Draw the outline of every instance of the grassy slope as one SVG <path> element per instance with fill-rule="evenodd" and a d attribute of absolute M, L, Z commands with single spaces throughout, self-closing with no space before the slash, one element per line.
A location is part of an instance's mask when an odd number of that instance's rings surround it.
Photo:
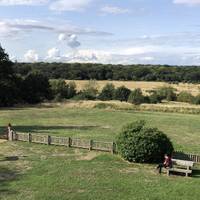
<path fill-rule="evenodd" d="M 175 200 L 185 200 L 189 199 L 198 200 L 199 196 L 200 172 L 196 171 L 193 178 L 185 178 L 178 176 L 167 177 L 164 175 L 159 176 L 155 171 L 155 165 L 150 165 L 130 164 L 120 159 L 118 156 L 104 153 L 90 152 L 86 150 L 70 149 L 63 147 L 50 146 L 17 142 L 0 143 L 0 199 L 5 200 L 19 200 L 23 199 L 28 200 L 69 200 L 67 199 L 82 200 L 84 199 L 91 200 L 95 199 L 100 200 L 119 199 L 132 200 L 136 199 L 145 200 Z M 187 151 L 193 151 L 199 153 L 199 137 L 200 119 L 198 115 L 191 115 L 160 113 L 144 112 L 110 111 L 94 109 L 71 109 L 64 107 L 59 107 L 55 108 L 29 108 L 0 111 L 0 120 L 1 132 L 6 123 L 10 122 L 15 126 L 16 130 L 22 131 L 75 136 L 77 137 L 109 140 L 113 140 L 123 125 L 137 119 L 146 119 L 149 125 L 157 127 L 165 132 L 171 137 L 177 148 L 181 148 Z M 80 127 L 75 129 L 71 125 L 96 125 L 99 127 Z M 14 155 L 17 159 L 10 159 Z"/>

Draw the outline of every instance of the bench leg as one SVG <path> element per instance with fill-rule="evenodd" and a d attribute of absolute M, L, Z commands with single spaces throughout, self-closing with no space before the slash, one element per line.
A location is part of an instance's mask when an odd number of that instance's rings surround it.
<path fill-rule="evenodd" d="M 167 170 L 167 175 L 170 176 L 170 172 L 171 171 Z"/>
<path fill-rule="evenodd" d="M 186 173 L 186 177 L 188 177 L 188 173 Z"/>

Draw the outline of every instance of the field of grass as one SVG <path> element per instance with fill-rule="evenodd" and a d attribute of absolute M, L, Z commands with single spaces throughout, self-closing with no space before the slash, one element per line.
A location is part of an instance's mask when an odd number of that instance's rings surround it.
<path fill-rule="evenodd" d="M 99 91 L 108 83 L 111 83 L 115 85 L 115 87 L 125 86 L 130 89 L 133 90 L 137 88 L 140 88 L 145 93 L 149 91 L 150 90 L 156 89 L 163 86 L 170 86 L 176 89 L 179 94 L 182 91 L 186 91 L 191 93 L 194 95 L 198 95 L 200 92 L 200 84 L 192 84 L 186 83 L 172 84 L 164 82 L 156 82 L 138 81 L 110 81 L 104 80 L 106 81 L 96 81 Z M 86 83 L 87 85 L 88 81 L 89 80 L 72 80 L 76 83 L 77 87 L 78 92 L 79 91 L 83 89 Z M 69 82 L 71 80 L 66 80 L 66 82 Z"/>
<path fill-rule="evenodd" d="M 27 108 L 16 108 L 8 110 L 0 110 L 0 132 L 2 132 L 5 126 L 10 122 L 14 127 L 16 131 L 37 133 L 67 136 L 82 138 L 86 138 L 109 141 L 114 141 L 123 125 L 136 120 L 147 120 L 148 125 L 157 127 L 169 136 L 175 145 L 176 149 L 181 150 L 200 153 L 200 136 L 199 132 L 200 128 L 200 115 L 170 113 L 154 112 L 134 111 L 130 110 L 126 111 L 121 110 L 119 111 L 115 110 L 95 109 L 75 107 L 72 108 L 68 107 L 68 103 L 59 105 L 50 107 L 51 106 L 45 107 L 46 106 Z"/>
<path fill-rule="evenodd" d="M 151 165 L 131 164 L 121 159 L 118 155 L 75 149 L 70 149 L 63 147 L 50 146 L 17 142 L 5 142 L 0 144 L 0 199 L 5 200 L 19 200 L 23 199 L 28 200 L 66 200 L 70 199 L 79 200 L 85 199 L 90 200 L 96 199 L 101 200 L 108 199 L 143 200 L 186 200 L 190 199 L 199 200 L 200 171 L 196 170 L 192 178 L 186 178 L 179 176 L 172 176 L 168 177 L 164 174 L 158 175 L 155 169 L 155 165 Z M 0 110 L 0 132 L 3 132 L 4 128 L 8 122 L 12 123 L 16 131 L 29 132 L 87 138 L 111 141 L 115 139 L 123 125 L 136 120 L 143 119 L 147 121 L 148 125 L 157 127 L 169 136 L 177 149 L 200 154 L 200 136 L 199 132 L 200 128 L 200 119 L 199 115 L 152 112 L 120 111 L 98 109 L 80 108 L 71 108 L 62 104 L 61 106 L 37 107 L 6 109 Z"/>

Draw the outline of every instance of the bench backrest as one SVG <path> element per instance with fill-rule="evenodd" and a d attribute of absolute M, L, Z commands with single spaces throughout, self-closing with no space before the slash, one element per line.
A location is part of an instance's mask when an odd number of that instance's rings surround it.
<path fill-rule="evenodd" d="M 195 162 L 189 161 L 184 160 L 172 159 L 173 164 L 176 165 L 186 166 L 193 167 L 194 163 Z"/>

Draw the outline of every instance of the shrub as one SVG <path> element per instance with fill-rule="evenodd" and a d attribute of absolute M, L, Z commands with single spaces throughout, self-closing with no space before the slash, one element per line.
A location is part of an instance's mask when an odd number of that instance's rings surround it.
<path fill-rule="evenodd" d="M 95 80 L 91 80 L 86 84 L 85 85 L 82 91 L 79 92 L 74 98 L 74 100 L 95 100 L 97 98 L 98 90 L 98 86 Z"/>
<path fill-rule="evenodd" d="M 163 98 L 155 91 L 153 93 L 152 91 L 152 95 L 151 93 L 148 98 L 149 98 L 149 103 L 155 104 L 160 103 L 161 103 Z"/>
<path fill-rule="evenodd" d="M 108 100 L 112 100 L 114 98 L 115 88 L 113 84 L 109 84 L 109 83 L 105 85 L 102 90 L 98 98 L 101 100 L 105 101 Z"/>
<path fill-rule="evenodd" d="M 119 87 L 115 90 L 114 97 L 115 100 L 124 101 L 128 101 L 128 98 L 131 92 L 131 90 L 130 90 L 124 86 L 120 86 L 122 87 Z"/>
<path fill-rule="evenodd" d="M 197 105 L 199 105 L 200 103 L 200 94 L 196 96 L 195 96 L 193 100 L 193 103 Z"/>
<path fill-rule="evenodd" d="M 136 89 L 130 93 L 128 100 L 128 102 L 136 105 L 139 105 L 145 102 L 145 98 L 142 93 L 141 89 L 137 88 L 139 89 Z"/>
<path fill-rule="evenodd" d="M 75 95 L 73 99 L 76 100 L 95 100 L 96 98 L 96 96 L 91 93 L 90 93 L 86 91 L 80 91 L 76 96 Z"/>
<path fill-rule="evenodd" d="M 183 92 L 180 92 L 177 98 L 177 101 L 182 102 L 193 103 L 194 99 L 194 96 L 190 93 L 185 91 L 181 91 Z"/>
<path fill-rule="evenodd" d="M 77 92 L 76 90 L 76 86 L 75 82 L 72 81 L 68 83 L 66 87 L 67 87 L 67 98 L 69 99 L 75 96 Z"/>
<path fill-rule="evenodd" d="M 55 99 L 60 100 L 64 98 L 69 99 L 76 95 L 76 86 L 74 82 L 69 82 L 67 85 L 64 79 L 59 79 L 57 80 L 51 80 L 51 82 L 50 80 L 51 90 Z"/>
<path fill-rule="evenodd" d="M 129 124 L 123 128 L 120 134 L 117 139 L 117 143 L 119 152 L 125 160 L 127 160 L 131 162 L 148 163 L 152 163 L 161 162 L 163 159 L 165 153 L 167 153 L 171 154 L 173 151 L 173 146 L 171 142 L 167 136 L 156 128 L 149 128 L 145 126 L 145 122 L 143 121 L 139 121 Z"/>
<path fill-rule="evenodd" d="M 161 87 L 156 90 L 158 96 L 159 95 L 162 99 L 163 101 L 164 99 L 168 101 L 175 101 L 177 98 L 177 96 L 175 92 L 177 90 L 172 87 L 167 87 L 163 86 L 165 87 Z"/>

